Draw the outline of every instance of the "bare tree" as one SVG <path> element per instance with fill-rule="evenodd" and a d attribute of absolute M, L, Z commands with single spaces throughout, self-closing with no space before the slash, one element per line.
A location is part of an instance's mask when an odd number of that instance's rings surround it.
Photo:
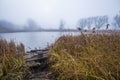
<path fill-rule="evenodd" d="M 86 27 L 87 22 L 86 19 L 80 19 L 78 22 L 78 30 L 82 30 L 85 26 Z"/>
<path fill-rule="evenodd" d="M 32 19 L 28 19 L 27 23 L 29 28 L 33 28 L 37 27 L 37 26 L 36 22 Z"/>
<path fill-rule="evenodd" d="M 104 25 L 108 23 L 108 16 L 99 16 L 95 17 L 91 17 L 83 19 L 80 19 L 78 22 L 78 27 L 79 25 L 78 30 L 81 30 L 85 27 L 87 27 L 89 31 L 91 29 L 92 25 L 95 25 L 95 29 L 99 29 Z"/>
<path fill-rule="evenodd" d="M 108 23 L 108 16 L 96 16 L 98 17 L 94 17 L 94 23 L 96 28 L 99 29 L 104 25 L 107 23 Z"/>
<path fill-rule="evenodd" d="M 89 18 L 87 18 L 86 21 L 87 21 L 86 24 L 89 30 L 91 29 L 91 25 L 93 24 L 93 18 L 91 17 Z"/>
<path fill-rule="evenodd" d="M 118 14 L 114 17 L 114 23 L 113 23 L 115 27 L 116 27 L 120 28 L 120 13 Z"/>
<path fill-rule="evenodd" d="M 59 30 L 63 30 L 65 25 L 65 21 L 62 20 L 60 21 Z"/>
<path fill-rule="evenodd" d="M 40 25 L 39 25 L 32 19 L 28 19 L 27 21 L 27 25 L 23 28 L 26 30 L 35 30 L 42 29 Z"/>

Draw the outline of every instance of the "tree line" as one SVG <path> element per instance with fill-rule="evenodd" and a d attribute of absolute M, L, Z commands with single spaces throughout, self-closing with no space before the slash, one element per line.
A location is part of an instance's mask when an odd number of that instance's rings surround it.
<path fill-rule="evenodd" d="M 114 15 L 113 22 L 111 23 L 108 22 L 109 18 L 107 15 L 101 16 L 91 17 L 80 19 L 77 24 L 77 26 L 79 29 L 83 29 L 88 28 L 86 29 L 90 30 L 94 28 L 96 28 L 98 30 L 105 27 L 106 26 L 105 30 L 106 29 L 108 29 L 108 26 L 111 25 L 115 28 L 115 29 L 120 28 L 120 11 L 115 17 Z"/>
<path fill-rule="evenodd" d="M 106 15 L 102 16 L 98 16 L 85 18 L 79 19 L 77 23 L 77 28 L 80 29 L 89 29 L 87 30 L 95 29 L 99 30 L 100 29 L 108 29 L 110 25 L 111 26 L 113 26 L 115 30 L 116 29 L 120 28 L 120 12 L 113 17 L 113 20 L 110 24 L 109 19 L 110 18 Z M 0 32 L 16 31 L 20 31 L 18 30 L 25 31 L 40 30 L 44 30 L 44 28 L 36 23 L 33 19 L 28 19 L 26 24 L 24 26 L 23 24 L 23 28 L 19 28 L 22 26 L 17 25 L 15 25 L 12 23 L 2 20 L 0 20 Z M 58 26 L 58 30 L 64 30 L 65 28 L 65 21 L 63 20 L 61 20 Z"/>

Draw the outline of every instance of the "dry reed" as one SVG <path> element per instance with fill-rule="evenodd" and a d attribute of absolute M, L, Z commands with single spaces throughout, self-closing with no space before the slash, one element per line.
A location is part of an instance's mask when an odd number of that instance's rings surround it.
<path fill-rule="evenodd" d="M 50 58 L 49 60 L 51 64 L 50 67 L 52 73 L 51 77 L 56 80 L 120 80 L 120 34 L 118 33 L 102 34 L 98 34 L 94 33 L 96 34 L 84 34 L 77 36 L 63 36 L 58 39 L 54 45 L 50 52 Z"/>
<path fill-rule="evenodd" d="M 22 43 L 18 45 L 15 45 L 14 41 L 7 42 L 6 40 L 0 39 L 0 80 L 22 80 L 29 71 L 29 68 L 25 61 L 23 57 L 24 57 L 25 53 L 24 46 Z"/>

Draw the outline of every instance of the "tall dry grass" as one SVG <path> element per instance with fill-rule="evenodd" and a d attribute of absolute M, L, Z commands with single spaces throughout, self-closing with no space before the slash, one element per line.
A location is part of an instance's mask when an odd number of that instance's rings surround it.
<path fill-rule="evenodd" d="M 22 43 L 18 45 L 15 45 L 14 41 L 8 42 L 6 40 L 0 39 L 0 80 L 22 80 L 29 71 L 27 70 L 29 69 L 28 66 L 25 61 L 23 57 L 24 57 L 25 53 L 24 46 Z"/>
<path fill-rule="evenodd" d="M 120 34 L 118 33 L 111 33 L 109 34 L 84 34 L 77 36 L 63 36 L 58 39 L 54 45 L 53 49 L 51 49 L 50 54 L 50 58 L 49 60 L 51 64 L 50 67 L 52 73 L 51 77 L 56 80 L 120 80 Z"/>

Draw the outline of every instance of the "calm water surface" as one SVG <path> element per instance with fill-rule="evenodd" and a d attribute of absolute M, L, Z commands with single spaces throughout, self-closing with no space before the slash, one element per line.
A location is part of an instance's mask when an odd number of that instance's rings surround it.
<path fill-rule="evenodd" d="M 7 41 L 14 40 L 16 44 L 23 43 L 25 46 L 26 51 L 30 51 L 29 50 L 37 48 L 37 49 L 41 48 L 39 49 L 47 47 L 47 45 L 50 45 L 54 43 L 60 36 L 65 35 L 77 35 L 80 33 L 76 32 L 21 32 L 19 33 L 0 33 L 0 37 L 7 40 Z"/>

